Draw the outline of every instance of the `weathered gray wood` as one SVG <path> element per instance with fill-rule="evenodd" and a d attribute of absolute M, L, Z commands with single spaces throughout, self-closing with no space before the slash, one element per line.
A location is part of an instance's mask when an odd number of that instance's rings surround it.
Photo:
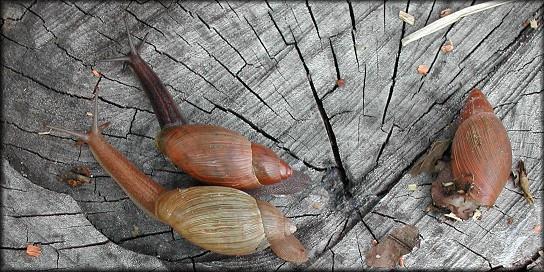
<path fill-rule="evenodd" d="M 538 2 L 508 4 L 464 19 L 450 27 L 401 48 L 401 38 L 439 18 L 440 11 L 449 7 L 455 10 L 471 5 L 471 1 L 449 2 L 223 2 L 33 2 L 2 3 L 4 140 L 3 217 L 2 264 L 7 268 L 68 268 L 73 266 L 170 268 L 204 270 L 222 268 L 290 269 L 295 266 L 281 261 L 268 250 L 246 257 L 228 257 L 210 253 L 186 242 L 168 227 L 155 222 L 139 211 L 99 166 L 85 147 L 74 147 L 74 141 L 64 135 L 37 135 L 44 122 L 82 131 L 89 127 L 90 100 L 96 79 L 91 74 L 92 67 L 102 72 L 100 119 L 113 122 L 105 132 L 109 141 L 149 174 L 169 188 L 194 185 L 194 181 L 176 169 L 155 150 L 153 139 L 159 128 L 150 105 L 133 74 L 116 63 L 94 63 L 99 59 L 121 55 L 129 48 L 121 17 L 126 16 L 131 33 L 140 38 L 150 32 L 142 54 L 170 90 L 190 121 L 221 125 L 238 131 L 255 141 L 271 147 L 293 166 L 312 175 L 312 188 L 291 197 L 264 197 L 282 209 L 298 225 L 297 235 L 310 251 L 310 261 L 300 268 L 338 269 L 367 267 L 364 258 L 373 238 L 381 238 L 393 227 L 407 222 L 420 228 L 423 245 L 406 258 L 406 266 L 413 268 L 479 268 L 524 266 L 532 262 L 542 244 L 532 228 L 541 221 L 542 177 L 542 27 L 533 30 L 522 23 L 543 10 Z M 509 132 L 516 164 L 522 158 L 528 166 L 531 188 L 538 201 L 533 207 L 526 204 L 518 188 L 509 183 L 492 209 L 483 212 L 482 220 L 464 222 L 442 221 L 442 215 L 423 211 L 430 201 L 430 176 L 411 177 L 406 173 L 434 140 L 451 137 L 455 127 L 453 123 L 467 93 L 476 86 L 486 93 Z M 72 189 L 55 177 L 77 163 L 89 166 L 96 177 L 91 184 Z M 26 242 L 43 242 L 44 254 L 35 259 L 23 255 Z M 413 27 L 397 18 L 400 9 L 417 17 Z M 450 39 L 456 48 L 448 55 L 440 51 L 441 44 Z M 425 78 L 415 72 L 419 64 L 429 65 L 431 71 Z M 419 184 L 417 192 L 408 191 L 407 184 Z M 343 88 L 334 87 L 338 78 L 346 80 Z"/>

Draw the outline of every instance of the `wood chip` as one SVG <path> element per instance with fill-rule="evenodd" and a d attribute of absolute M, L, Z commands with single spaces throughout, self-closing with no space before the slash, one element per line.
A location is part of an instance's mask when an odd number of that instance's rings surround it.
<path fill-rule="evenodd" d="M 417 184 L 408 184 L 408 190 L 412 191 L 416 191 L 417 189 Z"/>
<path fill-rule="evenodd" d="M 41 249 L 39 245 L 32 244 L 28 244 L 26 249 L 26 253 L 28 256 L 37 257 L 41 255 Z"/>
<path fill-rule="evenodd" d="M 417 69 L 417 72 L 422 75 L 427 75 L 429 71 L 429 67 L 426 65 L 419 65 Z"/>
<path fill-rule="evenodd" d="M 489 1 L 487 2 L 471 6 L 458 11 L 439 19 L 428 25 L 418 30 L 407 36 L 401 40 L 403 46 L 415 41 L 423 37 L 433 33 L 450 25 L 456 22 L 462 18 L 469 15 L 473 14 L 511 2 L 512 1 Z"/>
<path fill-rule="evenodd" d="M 442 10 L 440 13 L 440 18 L 450 15 L 452 13 L 452 9 L 450 8 L 449 8 Z"/>
<path fill-rule="evenodd" d="M 462 221 L 462 219 L 457 216 L 453 213 L 448 213 L 450 214 L 445 214 L 444 216 L 455 220 L 458 221 Z"/>
<path fill-rule="evenodd" d="M 407 13 L 401 10 L 400 12 L 399 10 L 399 18 L 405 22 L 411 25 L 414 25 L 415 21 L 415 17 L 414 16 Z"/>
<path fill-rule="evenodd" d="M 529 22 L 530 27 L 533 29 L 537 29 L 538 27 L 538 21 L 534 18 L 532 18 Z"/>
<path fill-rule="evenodd" d="M 450 41 L 452 40 L 448 40 L 441 48 L 442 52 L 447 53 L 448 53 L 454 50 L 453 43 Z"/>

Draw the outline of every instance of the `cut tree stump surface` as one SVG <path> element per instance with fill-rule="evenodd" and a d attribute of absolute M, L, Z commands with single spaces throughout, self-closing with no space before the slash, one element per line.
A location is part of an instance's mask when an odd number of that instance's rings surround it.
<path fill-rule="evenodd" d="M 383 238 L 392 228 L 411 223 L 420 229 L 421 246 L 404 258 L 406 268 L 458 268 L 533 267 L 542 248 L 540 232 L 534 232 L 542 218 L 542 76 L 542 4 L 536 1 L 510 3 L 478 13 L 402 48 L 400 39 L 438 19 L 442 9 L 459 10 L 475 2 L 321 2 L 229 2 L 117 1 L 106 3 L 87 1 L 19 1 L 2 4 L 3 171 L 2 186 L 2 268 L 33 269 L 75 268 L 109 268 L 206 270 L 211 269 L 318 269 L 329 270 L 366 268 L 365 256 L 373 240 Z M 252 255 L 239 257 L 222 256 L 191 245 L 168 227 L 145 216 L 95 161 L 87 148 L 64 134 L 38 135 L 44 123 L 81 131 L 89 129 L 92 89 L 98 78 L 91 76 L 94 68 L 105 75 L 100 83 L 100 120 L 112 122 L 104 132 L 108 140 L 149 175 L 169 188 L 190 186 L 197 183 L 169 163 L 156 149 L 153 141 L 159 127 L 150 104 L 133 73 L 118 63 L 97 63 L 97 60 L 123 55 L 129 48 L 123 21 L 124 16 L 136 42 L 149 33 L 142 55 L 166 85 L 188 119 L 196 123 L 216 124 L 238 131 L 253 141 L 270 147 L 292 166 L 311 175 L 312 185 L 301 193 L 287 197 L 263 196 L 283 211 L 298 227 L 296 235 L 309 250 L 310 260 L 302 266 L 283 262 L 268 249 Z M 536 204 L 528 205 L 519 188 L 509 181 L 493 208 L 483 209 L 481 219 L 459 222 L 446 219 L 441 213 L 424 211 L 430 203 L 431 175 L 411 176 L 407 172 L 435 140 L 452 138 L 455 121 L 469 91 L 475 87 L 483 89 L 506 128 L 513 147 L 513 167 L 521 159 L 525 161 Z M 87 165 L 93 174 L 92 183 L 73 188 L 58 180 L 58 176 L 75 165 Z M 42 255 L 36 258 L 25 255 L 27 243 L 41 243 Z M 400 9 L 416 16 L 415 26 L 409 25 L 398 19 Z M 446 55 L 439 48 L 450 39 L 455 49 Z M 423 63 L 431 68 L 425 77 L 415 71 Z M 540 21 L 536 30 L 524 23 L 535 16 Z M 408 190 L 408 184 L 417 184 L 417 191 Z M 337 79 L 344 79 L 344 87 L 336 86 Z"/>

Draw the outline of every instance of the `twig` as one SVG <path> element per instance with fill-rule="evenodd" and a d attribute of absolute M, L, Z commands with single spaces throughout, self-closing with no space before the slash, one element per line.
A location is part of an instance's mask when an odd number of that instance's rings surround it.
<path fill-rule="evenodd" d="M 506 1 L 491 1 L 476 5 L 468 7 L 453 13 L 449 15 L 439 19 L 417 31 L 416 31 L 402 39 L 402 47 L 425 36 L 433 33 L 443 28 L 456 22 L 462 18 L 466 16 L 492 8 L 511 2 L 511 0 Z"/>

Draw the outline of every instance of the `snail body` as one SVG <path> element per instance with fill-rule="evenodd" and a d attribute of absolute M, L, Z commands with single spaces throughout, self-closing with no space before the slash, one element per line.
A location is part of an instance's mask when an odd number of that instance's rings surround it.
<path fill-rule="evenodd" d="M 217 186 L 201 186 L 184 189 L 167 190 L 140 170 L 121 153 L 104 139 L 97 124 L 97 94 L 94 101 L 93 127 L 88 133 L 80 133 L 49 126 L 49 128 L 75 136 L 89 145 L 91 152 L 98 162 L 120 186 L 135 204 L 151 216 L 169 225 L 184 238 L 196 245 L 213 252 L 228 255 L 247 255 L 261 250 L 270 246 L 277 256 L 287 261 L 298 263 L 303 263 L 308 259 L 305 248 L 293 234 L 296 230 L 296 226 L 289 221 L 278 209 L 266 202 L 258 200 L 244 192 L 233 188 Z"/>
<path fill-rule="evenodd" d="M 127 56 L 110 60 L 126 61 L 138 78 L 152 105 L 161 129 L 156 138 L 157 147 L 172 163 L 193 177 L 209 185 L 218 185 L 247 190 L 281 182 L 291 177 L 293 171 L 290 166 L 269 148 L 262 145 L 250 142 L 247 138 L 236 132 L 219 126 L 198 124 L 189 124 L 180 111 L 179 107 L 157 75 L 145 61 L 139 56 L 139 50 L 143 42 L 135 48 L 128 33 L 131 50 Z M 309 177 L 298 175 L 294 182 L 309 183 Z M 285 188 L 286 193 L 295 188 Z M 304 186 L 292 186 L 296 188 L 303 188 Z"/>
<path fill-rule="evenodd" d="M 474 210 L 479 206 L 489 207 L 493 205 L 507 182 L 511 171 L 512 157 L 512 148 L 505 128 L 500 120 L 493 112 L 493 108 L 484 95 L 480 90 L 474 89 L 470 93 L 460 115 L 459 124 L 452 142 L 450 167 L 438 178 L 443 181 L 451 181 L 454 186 L 450 188 L 445 188 L 440 184 L 435 182 L 432 189 L 433 199 L 437 205 L 449 208 L 460 218 L 467 219 Z"/>

